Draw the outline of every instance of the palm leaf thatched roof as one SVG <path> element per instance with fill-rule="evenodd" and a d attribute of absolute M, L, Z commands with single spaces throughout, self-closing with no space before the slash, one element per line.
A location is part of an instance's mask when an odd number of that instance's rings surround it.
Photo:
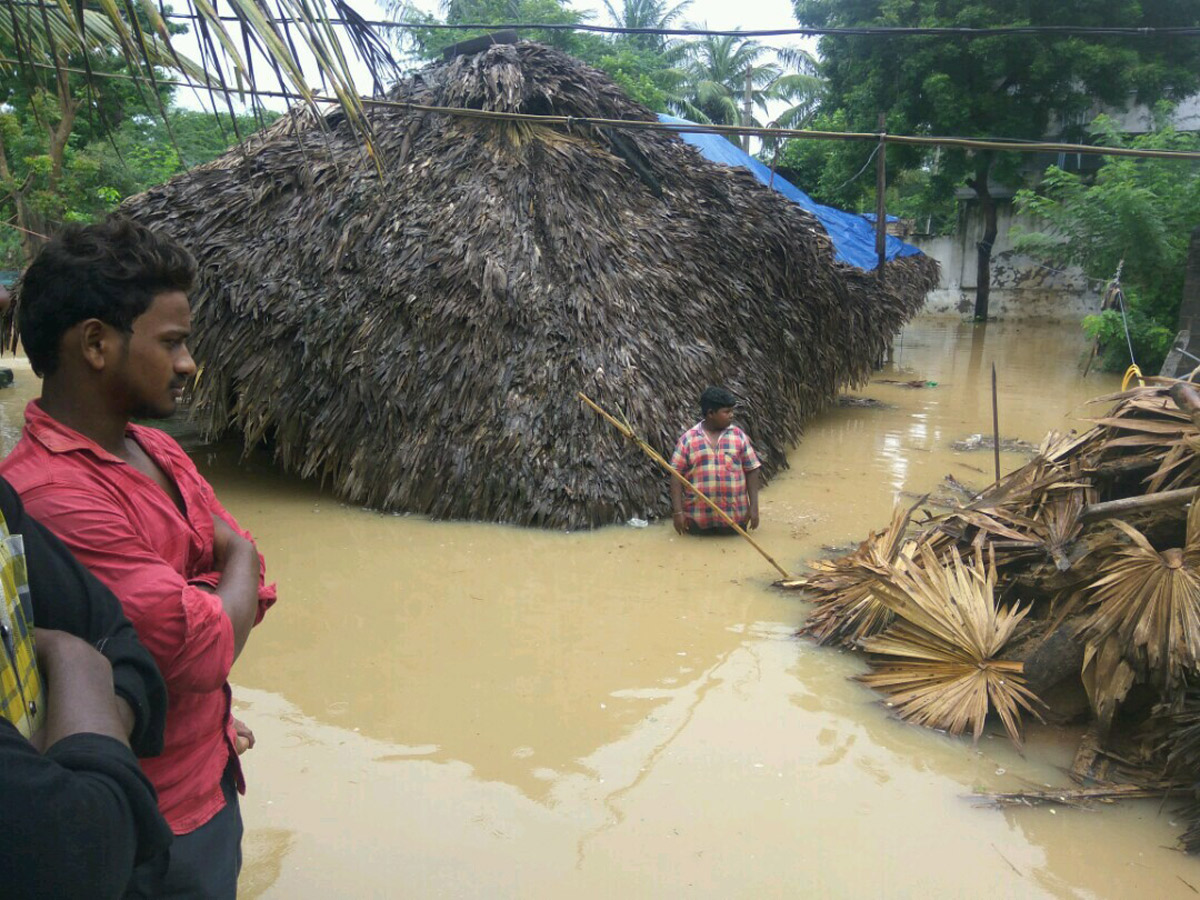
<path fill-rule="evenodd" d="M 709 383 L 727 384 L 745 402 L 742 423 L 764 455 L 767 475 L 783 466 L 805 420 L 828 404 L 842 386 L 862 381 L 892 334 L 917 310 L 936 279 L 936 264 L 921 255 L 889 265 L 886 280 L 834 261 L 830 241 L 812 216 L 742 171 L 709 163 L 673 134 L 479 120 L 391 106 L 369 112 L 380 166 L 366 157 L 340 112 L 320 123 L 298 109 L 246 146 L 127 202 L 126 212 L 181 239 L 200 260 L 202 282 L 192 298 L 202 372 L 194 393 L 199 416 L 211 434 L 237 428 L 249 445 L 268 439 L 287 470 L 328 481 L 346 500 L 384 509 L 554 527 L 590 527 L 664 511 L 668 482 L 574 399 L 578 389 L 623 415 L 648 442 L 666 451 L 697 416 L 696 396 Z M 431 65 L 396 87 L 392 99 L 434 106 L 654 122 L 654 114 L 629 100 L 607 77 L 563 53 L 521 42 Z"/>

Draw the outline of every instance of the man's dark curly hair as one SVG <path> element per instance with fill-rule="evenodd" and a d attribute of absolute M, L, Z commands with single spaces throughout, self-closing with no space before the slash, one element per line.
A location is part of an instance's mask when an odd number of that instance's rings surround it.
<path fill-rule="evenodd" d="M 709 386 L 702 393 L 700 397 L 701 417 L 707 416 L 710 411 L 736 406 L 738 402 L 736 396 L 723 387 Z"/>
<path fill-rule="evenodd" d="M 170 237 L 122 216 L 112 216 L 102 223 L 87 226 L 69 225 L 50 240 L 25 272 L 18 291 L 16 315 L 21 341 L 35 373 L 42 376 L 53 374 L 59 365 L 59 346 L 64 333 L 80 321 L 95 318 L 129 335 L 135 320 L 148 309 L 156 295 L 168 291 L 190 292 L 196 277 L 195 257 Z"/>

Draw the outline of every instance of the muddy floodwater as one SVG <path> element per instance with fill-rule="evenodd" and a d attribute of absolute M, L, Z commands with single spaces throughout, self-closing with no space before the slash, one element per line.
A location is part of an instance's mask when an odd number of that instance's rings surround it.
<path fill-rule="evenodd" d="M 1200 887 L 1200 862 L 1173 850 L 1180 829 L 1169 806 L 1147 801 L 1086 812 L 1037 808 L 999 811 L 978 806 L 971 792 L 1064 784 L 1077 735 L 1031 726 L 1024 758 L 1000 735 L 972 743 L 895 722 L 875 694 L 850 679 L 864 669 L 860 659 L 794 637 L 808 605 L 769 586 L 775 571 L 743 541 L 679 539 L 666 521 L 578 534 L 384 515 L 345 506 L 316 486 L 276 474 L 266 458 L 241 459 L 235 446 L 196 453 L 225 503 L 257 537 L 281 597 L 233 670 L 238 714 L 256 731 L 258 744 L 246 757 L 244 898 L 537 897 L 1192 897 Z M 885 525 L 898 495 L 933 490 L 947 472 L 975 488 L 990 482 L 991 452 L 954 452 L 950 443 L 990 429 L 990 366 L 998 368 L 1002 436 L 1037 443 L 1048 430 L 1080 427 L 1087 399 L 1118 389 L 1113 376 L 1079 373 L 1085 338 L 1071 325 L 921 320 L 906 330 L 882 379 L 928 382 L 921 388 L 873 382 L 857 393 L 887 406 L 835 408 L 811 422 L 790 464 L 763 492 L 761 542 L 787 568 Z M 19 430 L 21 404 L 37 387 L 18 360 L 17 386 L 0 394 L 0 426 L 6 450 Z M 1006 471 L 1028 457 L 1006 452 Z"/>

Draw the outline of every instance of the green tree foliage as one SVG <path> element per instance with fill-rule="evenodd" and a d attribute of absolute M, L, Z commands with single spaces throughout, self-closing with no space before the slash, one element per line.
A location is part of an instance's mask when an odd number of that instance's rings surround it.
<path fill-rule="evenodd" d="M 610 0 L 602 0 L 613 26 L 630 29 L 668 29 L 679 26 L 683 15 L 691 5 L 692 0 L 672 4 L 663 0 L 623 0 L 619 8 Z M 616 41 L 631 47 L 661 55 L 669 55 L 679 43 L 663 35 L 647 34 L 617 35 Z"/>
<path fill-rule="evenodd" d="M 800 127 L 814 110 L 821 83 L 815 73 L 816 63 L 806 52 L 794 49 L 777 50 L 750 38 L 708 35 L 697 39 L 687 45 L 681 96 L 671 101 L 672 108 L 684 117 L 707 124 L 729 125 L 748 124 L 761 127 L 765 124 L 761 117 L 775 100 L 792 104 L 775 122 L 782 128 Z M 742 147 L 748 147 L 748 137 L 741 141 Z M 745 115 L 748 104 L 751 115 Z M 788 64 L 795 68 L 789 72 Z"/>
<path fill-rule="evenodd" d="M 576 24 L 584 20 L 584 14 L 569 8 L 560 0 L 445 0 L 440 5 L 443 17 L 421 11 L 406 0 L 385 0 L 382 7 L 392 20 L 417 23 L 462 25 L 480 23 L 490 25 L 530 23 L 561 24 Z M 491 28 L 476 29 L 396 29 L 392 35 L 393 43 L 400 51 L 420 60 L 438 57 L 445 47 L 490 33 Z M 522 37 L 552 46 L 570 53 L 578 53 L 582 37 L 571 30 L 531 30 L 522 32 Z"/>
<path fill-rule="evenodd" d="M 813 113 L 820 83 L 813 58 L 799 50 L 775 50 L 745 38 L 708 38 L 691 41 L 675 40 L 663 35 L 632 34 L 598 35 L 578 31 L 521 31 L 521 37 L 555 46 L 607 73 L 634 100 L 657 112 L 673 112 L 703 123 L 740 124 L 743 119 L 747 72 L 751 78 L 751 107 L 763 114 L 769 104 L 782 100 L 790 104 L 777 123 L 782 127 L 798 127 Z M 385 9 L 396 21 L 459 24 L 580 23 L 586 17 L 560 0 L 451 0 L 442 4 L 443 19 L 422 12 L 406 0 L 386 0 Z M 692 0 L 602 0 L 608 22 L 616 27 L 661 29 L 679 26 Z M 450 31 L 430 28 L 396 30 L 392 40 L 402 51 L 419 60 L 435 57 L 447 46 L 486 33 L 487 28 Z"/>
<path fill-rule="evenodd" d="M 654 35 L 616 35 L 609 37 L 571 31 L 523 30 L 520 37 L 554 46 L 606 72 L 633 99 L 655 111 L 665 111 L 671 106 L 684 75 L 677 67 L 683 45 Z M 576 24 L 584 21 L 585 15 L 566 6 L 562 0 L 453 0 L 440 6 L 445 18 L 422 12 L 405 0 L 386 0 L 384 7 L 391 19 L 413 23 L 448 24 L 488 23 L 494 25 L 522 23 Z M 432 28 L 394 30 L 393 43 L 416 63 L 440 56 L 443 47 L 486 34 L 488 29 L 449 30 Z M 621 7 L 605 4 L 612 25 L 623 27 L 668 27 L 673 25 L 691 0 L 673 6 L 660 0 L 625 0 Z"/>
<path fill-rule="evenodd" d="M 52 161 L 46 151 L 47 134 L 45 121 L 37 120 L 36 108 L 39 101 L 47 107 L 40 114 L 49 117 L 58 107 L 43 96 L 19 111 L 15 107 L 0 113 L 0 140 L 3 144 L 11 178 L 3 185 L 7 193 L 0 200 L 0 214 L 13 226 L 0 231 L 0 268 L 21 268 L 30 250 L 21 229 L 35 222 L 48 233 L 65 221 L 91 221 L 112 211 L 123 199 L 169 179 L 186 168 L 215 158 L 235 143 L 236 137 L 228 115 L 169 108 L 170 133 L 161 118 L 144 109 L 140 112 L 127 111 L 119 126 L 106 136 L 88 127 L 85 120 L 71 133 L 63 149 L 59 175 L 51 179 Z M 260 119 L 247 115 L 239 117 L 238 128 L 243 137 L 260 127 Z M 16 204 L 19 196 L 34 214 L 32 218 L 18 218 Z M 265 113 L 261 122 L 273 121 L 279 113 Z"/>
<path fill-rule="evenodd" d="M 1090 183 L 1080 176 L 1051 167 L 1036 190 L 1021 190 L 1016 197 L 1017 208 L 1044 223 L 1039 231 L 1020 230 L 1016 238 L 1016 248 L 1057 264 L 1077 264 L 1092 279 L 1109 280 L 1120 267 L 1136 361 L 1146 372 L 1158 371 L 1174 336 L 1182 294 L 1186 257 L 1191 232 L 1200 222 L 1200 164 L 1170 160 L 1115 157 L 1109 159 Z M 1150 149 L 1200 150 L 1200 134 L 1175 131 L 1170 125 L 1169 106 L 1157 109 L 1157 129 L 1129 140 L 1106 115 L 1098 118 L 1091 128 L 1099 144 Z M 1121 371 L 1130 363 L 1120 311 L 1109 310 L 1087 319 L 1084 326 L 1101 343 L 1104 367 Z"/>
<path fill-rule="evenodd" d="M 1039 139 L 1086 114 L 1098 102 L 1122 108 L 1132 99 L 1151 102 L 1192 92 L 1200 85 L 1200 56 L 1193 41 L 1145 37 L 1076 37 L 1049 34 L 1000 36 L 970 39 L 938 37 L 826 36 L 821 41 L 822 72 L 829 85 L 823 107 L 826 117 L 838 115 L 850 131 L 876 131 L 879 113 L 885 114 L 885 128 L 894 133 Z M 819 27 L 886 26 L 1120 26 L 1153 27 L 1200 25 L 1200 4 L 1187 0 L 994 0 L 794 0 L 799 23 Z M 926 169 L 928 188 L 964 183 L 974 191 L 987 225 L 978 258 L 977 316 L 986 316 L 991 248 L 998 234 L 991 189 L 994 182 L 1019 183 L 1019 158 L 1015 154 L 947 149 L 938 154 L 918 148 L 888 147 L 887 162 L 890 173 Z M 829 163 L 839 174 L 857 171 L 871 150 L 860 145 L 828 146 Z M 862 193 L 873 192 L 873 182 L 859 180 Z M 817 181 L 841 184 L 837 174 Z"/>
<path fill-rule="evenodd" d="M 161 84 L 155 87 L 146 76 L 141 82 L 101 75 L 123 74 L 126 59 L 109 41 L 118 41 L 116 34 L 101 20 L 92 41 L 64 43 L 59 36 L 42 48 L 55 65 L 0 69 L 0 107 L 6 120 L 0 130 L 0 187 L 26 257 L 36 249 L 39 235 L 47 234 L 62 223 L 83 214 L 68 201 L 80 178 L 88 179 L 92 166 L 75 157 L 75 149 L 117 130 L 133 114 L 164 108 L 172 89 Z M 12 28 L 0 32 L 0 55 L 9 60 L 19 55 Z M 142 16 L 138 25 L 147 30 L 150 24 Z M 89 69 L 98 75 L 89 79 L 83 73 Z"/>
<path fill-rule="evenodd" d="M 636 34 L 617 34 L 605 40 L 584 40 L 576 50 L 576 55 L 610 75 L 630 98 L 657 112 L 664 112 L 677 107 L 682 97 L 681 89 L 686 77 L 680 65 L 686 50 L 685 43 L 660 35 Z M 613 26 L 633 29 L 640 28 L 663 29 L 680 26 L 683 15 L 691 4 L 691 0 L 673 4 L 659 0 L 624 0 L 619 7 L 609 0 L 604 0 L 604 7 Z"/>

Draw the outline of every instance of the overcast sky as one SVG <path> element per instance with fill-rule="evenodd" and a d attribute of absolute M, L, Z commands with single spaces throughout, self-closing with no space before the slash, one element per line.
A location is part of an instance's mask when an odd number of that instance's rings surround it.
<path fill-rule="evenodd" d="M 697 25 L 705 24 L 712 29 L 773 29 L 794 27 L 796 23 L 791 0 L 694 0 L 683 16 L 686 23 Z M 601 3 L 590 0 L 571 0 L 571 5 L 578 10 L 593 10 L 595 14 L 590 21 L 596 24 L 612 24 Z M 354 8 L 368 20 L 386 18 L 379 4 L 372 0 L 349 0 Z M 815 51 L 815 40 L 795 37 L 765 39 L 771 45 L 799 45 Z M 191 34 L 176 39 L 179 51 L 198 60 L 199 54 Z M 202 104 L 190 91 L 180 90 L 177 96 L 177 103 L 188 108 L 204 108 L 208 103 Z M 370 92 L 370 80 L 364 68 L 358 66 L 355 72 L 360 92 Z M 437 0 L 416 0 L 416 7 L 441 14 Z M 286 105 L 281 101 L 267 104 L 273 108 L 283 109 Z M 614 6 L 619 6 L 622 0 L 612 0 Z M 256 74 L 265 71 L 256 66 Z"/>

